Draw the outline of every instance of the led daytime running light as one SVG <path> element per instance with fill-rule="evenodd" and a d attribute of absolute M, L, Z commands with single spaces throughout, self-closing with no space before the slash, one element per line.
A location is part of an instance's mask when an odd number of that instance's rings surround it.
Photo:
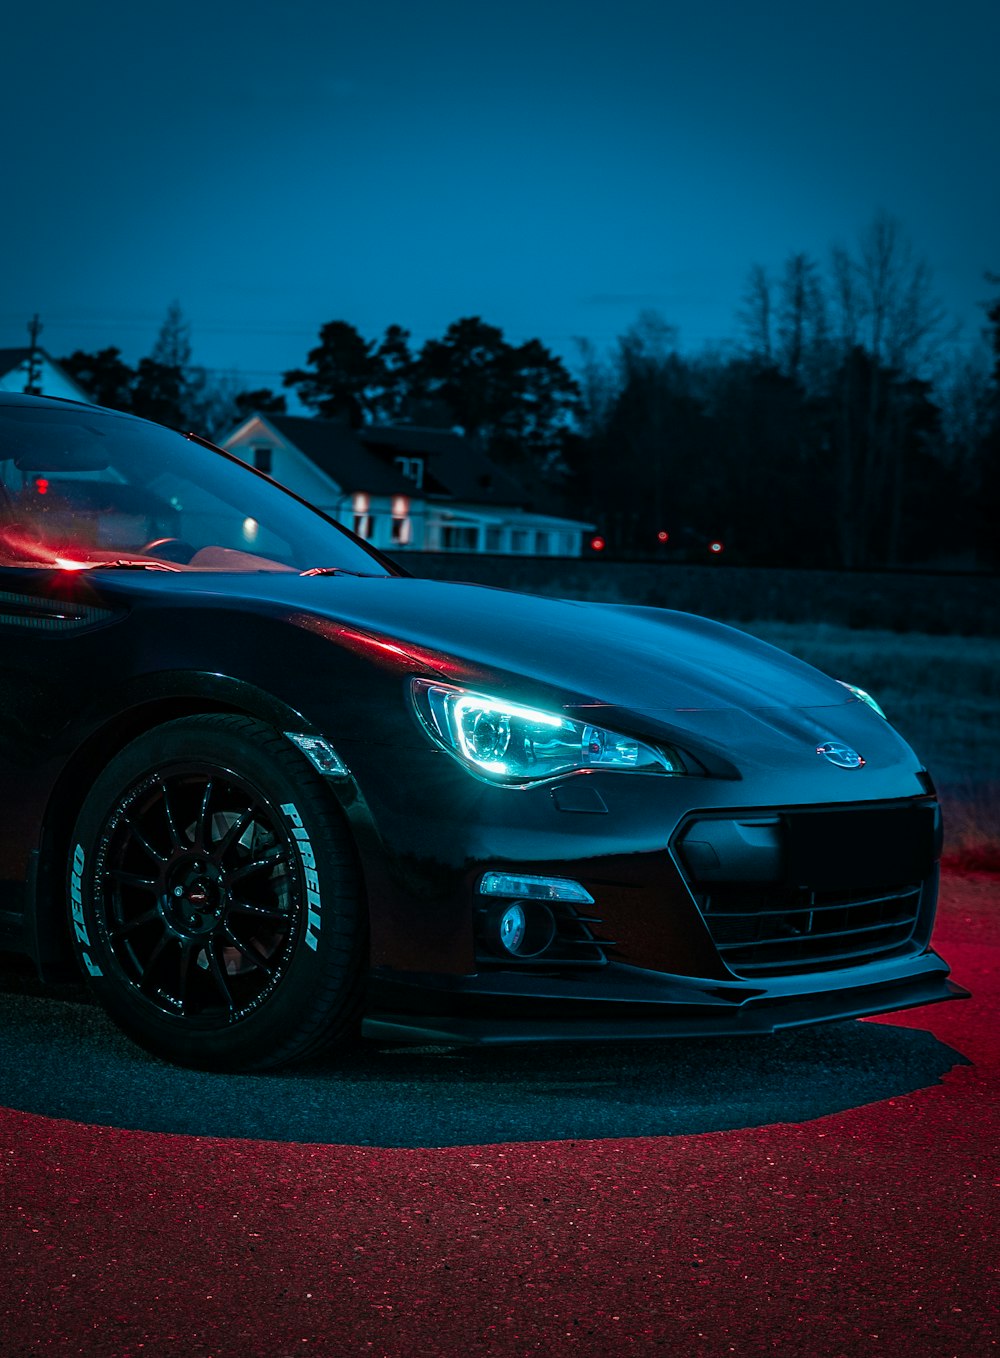
<path fill-rule="evenodd" d="M 864 703 L 885 720 L 889 720 L 881 706 L 873 696 L 861 687 L 839 680 L 837 682 L 847 689 L 856 699 Z"/>
<path fill-rule="evenodd" d="M 563 901 L 578 904 L 594 904 L 594 898 L 580 883 L 567 879 L 495 872 L 488 872 L 480 879 L 479 894 L 496 897 L 550 901 Z"/>
<path fill-rule="evenodd" d="M 668 748 L 656 748 L 636 739 L 553 712 L 530 707 L 498 697 L 423 679 L 412 679 L 411 694 L 422 723 L 433 740 L 475 774 L 504 785 L 524 786 L 576 772 L 597 770 L 676 774 L 686 772 L 679 756 Z"/>

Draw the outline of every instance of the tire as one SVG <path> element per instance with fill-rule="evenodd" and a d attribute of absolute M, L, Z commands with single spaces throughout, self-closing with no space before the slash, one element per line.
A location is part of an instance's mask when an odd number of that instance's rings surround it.
<path fill-rule="evenodd" d="M 208 714 L 165 723 L 126 746 L 98 777 L 76 822 L 67 872 L 71 936 L 81 967 L 111 1018 L 140 1045 L 175 1063 L 210 1070 L 261 1071 L 302 1059 L 329 1043 L 349 1041 L 357 1032 L 366 966 L 367 915 L 350 835 L 322 780 L 283 736 L 260 722 L 239 716 Z"/>

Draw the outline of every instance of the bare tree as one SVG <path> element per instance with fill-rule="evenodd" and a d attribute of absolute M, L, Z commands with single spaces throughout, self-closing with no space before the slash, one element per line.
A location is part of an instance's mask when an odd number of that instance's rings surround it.
<path fill-rule="evenodd" d="M 157 363 L 184 373 L 191 364 L 192 351 L 190 337 L 190 324 L 185 320 L 179 301 L 175 299 L 168 307 L 166 315 L 158 333 L 150 358 Z"/>
<path fill-rule="evenodd" d="M 834 332 L 839 353 L 835 424 L 840 461 L 842 544 L 846 564 L 857 564 L 880 535 L 882 555 L 891 563 L 899 557 L 902 530 L 902 506 L 909 452 L 916 445 L 906 432 L 912 426 L 909 411 L 912 382 L 929 373 L 955 335 L 943 307 L 934 295 L 930 270 L 925 261 L 917 257 L 895 218 L 880 210 L 860 236 L 856 255 L 841 247 L 834 250 L 831 263 Z"/>
<path fill-rule="evenodd" d="M 833 268 L 835 291 L 839 304 L 842 336 L 850 343 L 862 343 L 878 364 L 900 371 L 916 372 L 925 369 L 956 335 L 943 306 L 934 294 L 931 271 L 926 261 L 916 256 L 911 242 L 904 234 L 898 220 L 881 210 L 860 235 L 857 254 L 853 258 L 843 249 L 834 250 Z"/>
<path fill-rule="evenodd" d="M 767 366 L 771 366 L 773 362 L 772 327 L 772 285 L 765 268 L 759 264 L 754 264 L 750 270 L 741 303 L 737 311 L 737 320 L 746 334 L 746 347 L 751 357 Z"/>
<path fill-rule="evenodd" d="M 822 282 L 817 264 L 806 254 L 800 252 L 790 256 L 786 261 L 779 289 L 777 320 L 779 366 L 785 374 L 806 387 L 814 387 L 820 380 L 827 348 L 827 311 Z"/>
<path fill-rule="evenodd" d="M 834 326 L 834 339 L 841 354 L 845 354 L 860 343 L 863 306 L 854 263 L 846 249 L 836 245 L 831 252 L 831 289 Z"/>
<path fill-rule="evenodd" d="M 940 454 L 943 460 L 955 469 L 971 491 L 978 490 L 978 453 L 984 430 L 989 428 L 993 415 L 995 395 L 992 384 L 990 356 L 981 345 L 973 349 L 953 352 L 937 371 L 935 387 L 941 412 Z"/>
<path fill-rule="evenodd" d="M 573 341 L 577 351 L 578 362 L 575 368 L 575 376 L 581 395 L 578 411 L 578 421 L 581 434 L 591 440 L 605 428 L 612 405 L 621 388 L 611 365 L 600 357 L 594 343 L 588 338 L 576 336 Z"/>
<path fill-rule="evenodd" d="M 619 339 L 619 363 L 624 371 L 639 367 L 645 369 L 661 367 L 676 358 L 678 345 L 678 329 L 654 309 L 643 309 L 633 323 Z"/>

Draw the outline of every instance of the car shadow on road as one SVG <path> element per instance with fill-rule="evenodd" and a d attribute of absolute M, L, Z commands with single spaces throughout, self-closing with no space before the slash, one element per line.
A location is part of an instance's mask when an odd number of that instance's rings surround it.
<path fill-rule="evenodd" d="M 763 1037 L 678 1039 L 655 1042 L 481 1049 L 380 1047 L 369 1044 L 273 1075 L 221 1075 L 176 1068 L 151 1057 L 123 1037 L 100 1010 L 69 987 L 56 999 L 0 977 L 0 1105 L 56 1118 L 158 1132 L 228 1138 L 391 1147 L 427 1147 L 506 1142 L 670 1136 L 807 1120 L 933 1086 L 964 1057 L 922 1029 L 851 1021 Z"/>

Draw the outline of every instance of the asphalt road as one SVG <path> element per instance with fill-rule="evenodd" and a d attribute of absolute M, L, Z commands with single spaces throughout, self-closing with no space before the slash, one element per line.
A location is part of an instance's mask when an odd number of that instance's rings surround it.
<path fill-rule="evenodd" d="M 48 1353 L 127 1358 L 258 1358 L 503 1354 L 799 1355 L 816 1358 L 906 1354 L 908 1358 L 981 1358 L 997 1351 L 1000 1104 L 1000 876 L 948 877 L 936 941 L 973 1000 L 771 1038 L 625 1047 L 456 1054 L 443 1049 L 375 1049 L 283 1076 L 230 1079 L 172 1070 L 136 1051 L 72 990 L 46 995 L 8 971 L 0 1004 L 0 1355 Z"/>

